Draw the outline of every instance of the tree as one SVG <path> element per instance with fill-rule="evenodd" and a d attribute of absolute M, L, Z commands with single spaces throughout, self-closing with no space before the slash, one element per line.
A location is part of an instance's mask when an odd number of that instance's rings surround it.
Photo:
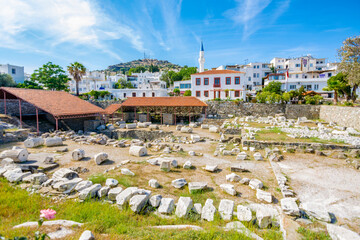
<path fill-rule="evenodd" d="M 86 69 L 82 64 L 78 62 L 73 62 L 75 63 L 71 63 L 70 66 L 67 67 L 67 69 L 70 75 L 72 75 L 72 76 L 76 83 L 76 95 L 79 96 L 79 82 L 80 82 L 82 77 L 86 74 Z"/>
<path fill-rule="evenodd" d="M 268 84 L 268 85 L 263 88 L 263 92 L 269 92 L 273 93 L 280 94 L 282 93 L 281 88 L 281 82 L 273 81 Z"/>
<path fill-rule="evenodd" d="M 16 84 L 11 75 L 7 74 L 0 73 L 0 87 L 12 87 L 16 86 Z"/>
<path fill-rule="evenodd" d="M 130 89 L 134 88 L 134 87 L 130 81 L 126 81 L 126 80 L 122 78 L 120 79 L 119 79 L 117 83 L 115 83 L 113 87 L 116 89 L 124 89 L 128 88 Z"/>
<path fill-rule="evenodd" d="M 155 72 L 159 72 L 160 70 L 159 66 L 154 66 L 152 63 L 149 67 L 149 72 L 154 73 Z"/>
<path fill-rule="evenodd" d="M 339 56 L 341 60 L 339 65 L 339 69 L 346 75 L 346 78 L 352 88 L 351 98 L 354 102 L 356 99 L 356 91 L 360 83 L 360 35 L 355 37 L 350 37 L 345 40 L 342 47 L 338 51 Z"/>
<path fill-rule="evenodd" d="M 31 76 L 31 81 L 34 82 L 38 81 L 37 82 L 41 83 L 47 88 L 51 90 L 68 90 L 67 82 L 70 80 L 65 73 L 65 71 L 58 65 L 51 63 L 53 62 L 48 62 L 38 69 L 34 71 L 34 72 Z"/>
<path fill-rule="evenodd" d="M 17 88 L 21 88 L 34 89 L 43 89 L 43 87 L 41 86 L 36 82 L 30 80 L 29 82 L 29 80 L 25 80 L 24 83 L 19 83 L 17 86 Z"/>
<path fill-rule="evenodd" d="M 272 73 L 276 73 L 276 69 L 275 66 L 271 65 L 270 68 L 270 69 Z"/>
<path fill-rule="evenodd" d="M 184 96 L 191 96 L 192 93 L 191 90 L 187 90 L 184 92 Z"/>
<path fill-rule="evenodd" d="M 336 105 L 338 103 L 338 99 L 339 93 L 343 95 L 347 90 L 348 85 L 345 79 L 344 80 L 344 75 L 341 73 L 339 73 L 335 76 L 330 77 L 327 81 L 327 87 L 326 87 L 322 90 L 327 91 L 334 91 L 334 99 Z"/>
<path fill-rule="evenodd" d="M 176 88 L 173 90 L 173 92 L 175 96 L 179 96 L 180 94 L 180 89 Z"/>

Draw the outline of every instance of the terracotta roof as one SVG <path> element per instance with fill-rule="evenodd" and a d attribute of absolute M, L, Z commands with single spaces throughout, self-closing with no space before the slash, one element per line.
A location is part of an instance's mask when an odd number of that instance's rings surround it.
<path fill-rule="evenodd" d="M 105 110 L 92 104 L 68 93 L 63 91 L 38 90 L 36 89 L 10 88 L 11 87 L 0 87 L 2 99 L 3 97 L 3 91 L 12 95 L 7 94 L 7 98 L 10 99 L 15 97 L 23 100 L 54 116 L 59 118 L 67 116 L 86 115 L 90 115 L 103 114 Z"/>
<path fill-rule="evenodd" d="M 112 114 L 118 110 L 122 105 L 120 104 L 114 104 L 110 105 L 104 110 L 106 114 L 110 115 L 111 114 Z"/>
<path fill-rule="evenodd" d="M 126 107 L 145 106 L 166 106 L 179 107 L 194 106 L 205 107 L 208 105 L 207 104 L 195 97 L 187 96 L 189 97 L 131 97 L 122 103 L 122 106 Z"/>
<path fill-rule="evenodd" d="M 208 70 L 210 71 L 206 71 L 199 73 L 191 74 L 194 75 L 207 75 L 224 74 L 240 74 L 245 73 L 245 72 L 230 70 Z"/>

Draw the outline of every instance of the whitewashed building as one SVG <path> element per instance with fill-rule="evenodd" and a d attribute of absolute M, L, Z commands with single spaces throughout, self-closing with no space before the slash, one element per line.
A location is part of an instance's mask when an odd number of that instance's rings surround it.
<path fill-rule="evenodd" d="M 191 91 L 192 89 L 191 84 L 191 80 L 184 80 L 182 81 L 175 81 L 174 84 L 174 89 L 178 89 L 180 90 L 180 94 L 182 95 L 186 92 L 185 91 L 189 90 Z"/>
<path fill-rule="evenodd" d="M 7 64 L 0 64 L 0 73 L 2 73 L 9 74 L 13 79 L 16 83 L 23 83 L 25 79 L 24 67 L 22 66 L 18 66 Z"/>

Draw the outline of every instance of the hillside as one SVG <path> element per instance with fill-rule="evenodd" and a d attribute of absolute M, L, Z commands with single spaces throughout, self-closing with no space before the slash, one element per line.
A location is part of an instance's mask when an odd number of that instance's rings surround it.
<path fill-rule="evenodd" d="M 175 64 L 172 63 L 166 60 L 148 59 L 141 59 L 137 60 L 134 60 L 129 62 L 112 65 L 107 68 L 108 71 L 127 71 L 131 68 L 135 68 L 139 66 L 149 67 L 150 65 L 157 66 L 161 69 L 159 70 L 168 69 L 181 68 L 179 65 Z"/>

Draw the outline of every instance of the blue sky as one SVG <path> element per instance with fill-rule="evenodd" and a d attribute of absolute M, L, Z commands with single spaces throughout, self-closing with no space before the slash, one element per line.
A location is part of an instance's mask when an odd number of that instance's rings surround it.
<path fill-rule="evenodd" d="M 326 57 L 330 61 L 337 61 L 337 50 L 346 37 L 360 35 L 359 0 L 328 1 L 322 0 L 181 0 L 37 0 L 0 0 L 0 62 L 24 66 L 26 72 L 30 73 L 44 63 L 51 61 L 65 67 L 71 62 L 78 61 L 84 64 L 89 70 L 104 69 L 109 65 L 141 58 L 145 53 L 152 58 L 167 60 L 180 65 L 198 66 L 197 60 L 200 42 L 203 39 L 205 51 L 205 67 L 209 68 L 227 64 L 243 64 L 244 62 L 269 61 L 274 57 L 293 57 L 308 54 L 318 57 Z"/>

